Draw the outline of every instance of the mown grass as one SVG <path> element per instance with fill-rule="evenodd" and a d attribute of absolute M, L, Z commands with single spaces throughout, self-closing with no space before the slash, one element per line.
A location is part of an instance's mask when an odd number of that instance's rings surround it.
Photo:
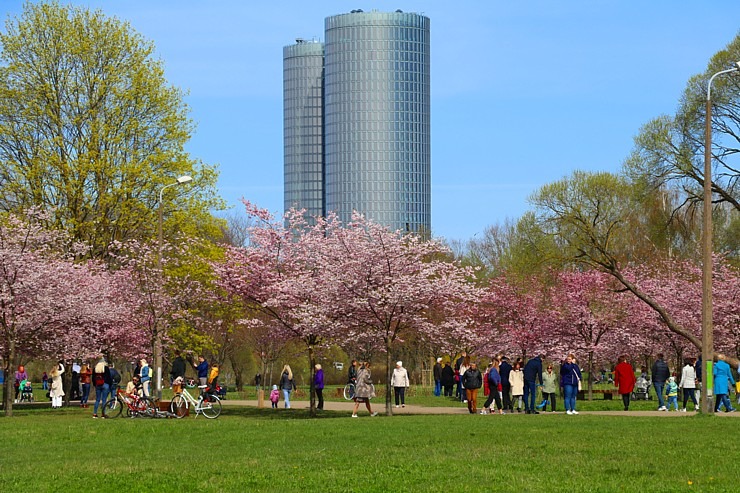
<path fill-rule="evenodd" d="M 227 407 L 219 419 L 148 420 L 142 419 L 94 420 L 77 409 L 16 411 L 16 417 L 0 419 L 0 489 L 4 492 L 78 491 L 84 484 L 98 491 L 296 491 L 323 492 L 486 491 L 737 491 L 737 469 L 734 447 L 740 437 L 735 419 L 699 416 L 665 417 L 540 415 L 476 416 L 467 415 L 367 417 L 352 419 L 345 413 L 324 412 L 319 418 L 311 419 L 305 410 L 279 410 Z"/>

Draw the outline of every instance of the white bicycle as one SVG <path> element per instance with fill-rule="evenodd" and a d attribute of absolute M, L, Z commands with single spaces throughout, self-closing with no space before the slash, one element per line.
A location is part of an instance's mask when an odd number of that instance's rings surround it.
<path fill-rule="evenodd" d="M 207 386 L 198 386 L 202 393 L 196 400 L 184 387 L 181 392 L 175 395 L 172 400 L 170 406 L 170 410 L 177 418 L 181 418 L 188 414 L 188 410 L 192 407 L 195 415 L 202 414 L 207 418 L 214 419 L 220 415 L 222 410 L 222 404 L 220 399 L 214 394 L 202 392 Z"/>

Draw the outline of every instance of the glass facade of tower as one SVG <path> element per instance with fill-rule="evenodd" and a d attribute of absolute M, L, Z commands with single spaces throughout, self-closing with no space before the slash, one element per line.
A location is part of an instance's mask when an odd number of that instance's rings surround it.
<path fill-rule="evenodd" d="M 429 234 L 431 227 L 430 79 L 430 35 L 428 18 L 414 13 L 353 12 L 327 18 L 325 22 L 324 101 L 325 171 L 325 210 L 336 211 L 343 221 L 349 220 L 354 209 L 376 222 L 401 230 Z"/>
<path fill-rule="evenodd" d="M 286 211 L 292 207 L 306 210 L 307 217 L 324 216 L 323 198 L 323 43 L 311 41 L 298 40 L 295 44 L 283 48 L 284 113 L 284 206 Z"/>
<path fill-rule="evenodd" d="M 431 230 L 430 68 L 430 18 L 417 14 L 398 11 L 392 13 L 355 11 L 325 18 L 325 44 L 300 42 L 284 48 L 284 83 L 285 207 L 298 206 L 306 209 L 310 215 L 323 215 L 334 210 L 342 221 L 349 221 L 355 209 L 374 221 L 394 229 L 428 235 Z"/>

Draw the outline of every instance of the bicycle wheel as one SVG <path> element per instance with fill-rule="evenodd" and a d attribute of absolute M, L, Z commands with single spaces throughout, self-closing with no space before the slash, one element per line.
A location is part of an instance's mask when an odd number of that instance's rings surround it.
<path fill-rule="evenodd" d="M 116 397 L 110 397 L 103 405 L 102 413 L 105 418 L 116 418 L 121 416 L 123 408 L 126 407 L 122 401 Z"/>
<path fill-rule="evenodd" d="M 355 394 L 355 385 L 351 383 L 349 383 L 345 385 L 343 393 L 345 400 L 351 400 L 354 398 Z"/>
<path fill-rule="evenodd" d="M 158 406 L 156 402 L 150 397 L 142 397 L 142 403 L 144 407 L 142 414 L 145 417 L 152 417 L 152 418 L 157 416 Z"/>
<path fill-rule="evenodd" d="M 202 413 L 206 418 L 213 419 L 217 418 L 221 413 L 222 409 L 222 405 L 220 400 L 217 396 L 212 396 L 209 400 L 205 400 L 200 403 L 200 409 Z"/>
<path fill-rule="evenodd" d="M 182 395 L 179 394 L 174 396 L 171 402 L 170 406 L 170 410 L 177 418 L 181 418 L 185 416 L 189 407 L 188 402 Z"/>

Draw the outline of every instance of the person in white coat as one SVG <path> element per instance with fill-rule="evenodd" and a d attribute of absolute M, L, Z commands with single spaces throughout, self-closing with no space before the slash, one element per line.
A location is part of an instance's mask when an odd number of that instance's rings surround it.
<path fill-rule="evenodd" d="M 697 378 L 694 366 L 695 362 L 693 358 L 686 359 L 686 364 L 683 368 L 679 386 L 683 391 L 683 405 L 681 409 L 682 412 L 686 412 L 686 406 L 689 399 L 691 399 L 694 405 L 694 410 L 697 410 L 698 406 L 696 398 L 696 380 Z"/>
<path fill-rule="evenodd" d="M 521 363 L 517 361 L 509 375 L 510 386 L 511 384 L 512 401 L 516 401 L 517 412 L 522 412 L 522 406 L 524 390 L 524 375 L 521 367 Z"/>
<path fill-rule="evenodd" d="M 61 375 L 65 372 L 64 365 L 60 362 L 56 367 L 51 370 L 50 374 L 52 382 L 49 394 L 52 400 L 52 408 L 62 408 L 62 398 L 65 394 L 63 388 L 63 384 Z"/>
<path fill-rule="evenodd" d="M 399 408 L 399 402 L 402 407 L 405 407 L 405 392 L 409 385 L 409 380 L 407 370 L 402 365 L 402 361 L 397 361 L 391 380 L 391 384 L 394 388 L 395 402 L 395 407 Z"/>

